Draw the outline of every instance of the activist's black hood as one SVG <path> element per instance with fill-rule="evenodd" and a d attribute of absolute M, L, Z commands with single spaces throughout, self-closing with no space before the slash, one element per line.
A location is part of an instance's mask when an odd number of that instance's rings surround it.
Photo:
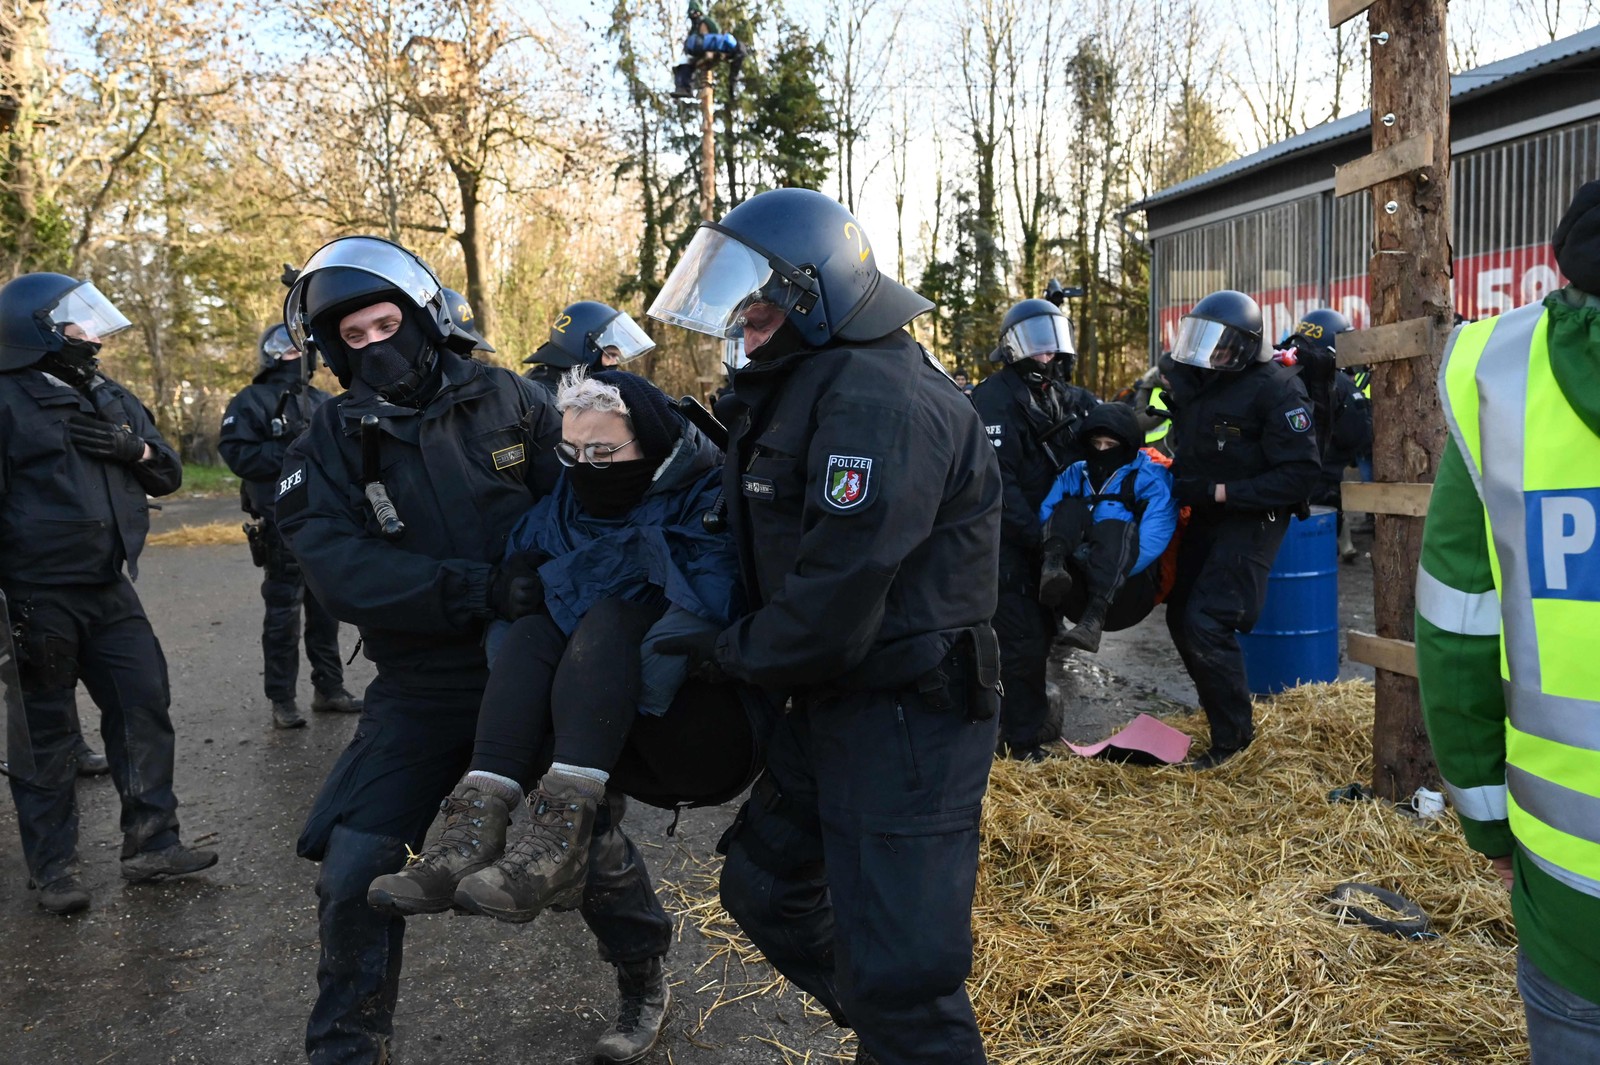
<path fill-rule="evenodd" d="M 1552 238 L 1552 248 L 1561 271 L 1575 287 L 1593 295 L 1600 295 L 1600 179 L 1586 183 L 1580 188 L 1559 223 Z"/>

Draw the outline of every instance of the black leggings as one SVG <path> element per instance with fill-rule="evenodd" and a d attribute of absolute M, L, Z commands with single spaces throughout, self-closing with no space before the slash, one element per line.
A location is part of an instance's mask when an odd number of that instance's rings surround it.
<path fill-rule="evenodd" d="M 470 769 L 494 773 L 531 785 L 553 761 L 612 772 L 611 786 L 647 802 L 671 795 L 679 800 L 699 799 L 738 789 L 750 772 L 754 746 L 749 720 L 735 686 L 686 681 L 664 716 L 640 715 L 640 644 L 663 612 L 663 607 L 608 598 L 594 605 L 568 638 L 545 613 L 525 617 L 512 624 L 499 651 L 481 705 Z"/>

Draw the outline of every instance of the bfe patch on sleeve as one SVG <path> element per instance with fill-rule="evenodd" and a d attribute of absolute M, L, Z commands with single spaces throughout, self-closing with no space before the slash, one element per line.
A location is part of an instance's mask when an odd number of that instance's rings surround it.
<path fill-rule="evenodd" d="M 285 471 L 277 483 L 275 510 L 280 519 L 296 514 L 306 506 L 307 494 L 305 467 L 301 465 L 291 470 Z"/>
<path fill-rule="evenodd" d="M 829 455 L 822 484 L 823 502 L 830 508 L 840 511 L 850 511 L 860 509 L 871 496 L 873 459 L 859 456 Z"/>

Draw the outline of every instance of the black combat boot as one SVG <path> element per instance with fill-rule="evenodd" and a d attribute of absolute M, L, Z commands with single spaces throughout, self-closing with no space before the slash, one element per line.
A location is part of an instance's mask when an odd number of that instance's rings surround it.
<path fill-rule="evenodd" d="M 1104 600 L 1096 599 L 1088 604 L 1083 615 L 1075 627 L 1060 637 L 1062 644 L 1091 653 L 1097 652 L 1100 645 L 1107 606 Z"/>
<path fill-rule="evenodd" d="M 1073 585 L 1073 578 L 1066 568 L 1068 553 L 1066 542 L 1060 538 L 1052 538 L 1045 541 L 1043 548 L 1038 598 L 1041 604 L 1053 608 L 1059 608 L 1069 595 Z"/>
<path fill-rule="evenodd" d="M 527 800 L 529 827 L 501 859 L 489 867 L 462 878 L 454 896 L 455 904 L 469 912 L 515 923 L 531 922 L 543 909 L 570 910 L 581 905 L 587 874 L 592 827 L 605 786 L 599 782 L 551 771 Z"/>
<path fill-rule="evenodd" d="M 76 774 L 80 777 L 94 777 L 109 774 L 110 770 L 109 761 L 104 754 L 95 751 L 85 745 L 78 750 Z"/>
<path fill-rule="evenodd" d="M 77 874 L 70 872 L 38 887 L 39 892 L 38 899 L 39 905 L 51 913 L 59 915 L 68 915 L 88 909 L 91 899 L 90 894 L 82 885 Z"/>
<path fill-rule="evenodd" d="M 144 851 L 121 860 L 121 877 L 131 883 L 142 883 L 167 877 L 185 875 L 209 868 L 217 863 L 218 855 L 213 851 L 190 848 L 179 842 L 157 851 Z"/>
<path fill-rule="evenodd" d="M 311 704 L 311 711 L 321 713 L 327 712 L 336 713 L 359 713 L 363 708 L 363 701 L 349 693 L 342 685 L 329 690 L 315 692 Z"/>
<path fill-rule="evenodd" d="M 274 700 L 271 705 L 272 721 L 274 728 L 281 729 L 294 729 L 304 727 L 307 722 L 300 712 L 295 700 L 291 698 L 286 700 Z"/>
<path fill-rule="evenodd" d="M 663 1030 L 671 998 L 661 959 L 657 957 L 641 962 L 617 966 L 619 1009 L 614 1026 L 596 1042 L 593 1060 L 606 1065 L 627 1065 L 640 1061 L 655 1047 Z"/>
<path fill-rule="evenodd" d="M 463 782 L 440 804 L 446 818 L 439 838 L 408 862 L 404 870 L 375 878 L 368 888 L 367 901 L 374 909 L 402 917 L 450 910 L 459 881 L 466 876 L 488 867 L 504 853 L 510 809 L 506 800 Z"/>

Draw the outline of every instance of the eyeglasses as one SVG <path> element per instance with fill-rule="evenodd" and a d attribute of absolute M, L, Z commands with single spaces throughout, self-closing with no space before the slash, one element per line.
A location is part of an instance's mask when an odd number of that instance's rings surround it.
<path fill-rule="evenodd" d="M 554 448 L 558 461 L 565 466 L 570 467 L 576 466 L 581 458 L 593 468 L 602 469 L 612 464 L 614 453 L 623 449 L 633 443 L 635 438 L 631 438 L 617 445 L 598 443 L 586 445 L 581 448 L 563 440 L 557 443 Z"/>

